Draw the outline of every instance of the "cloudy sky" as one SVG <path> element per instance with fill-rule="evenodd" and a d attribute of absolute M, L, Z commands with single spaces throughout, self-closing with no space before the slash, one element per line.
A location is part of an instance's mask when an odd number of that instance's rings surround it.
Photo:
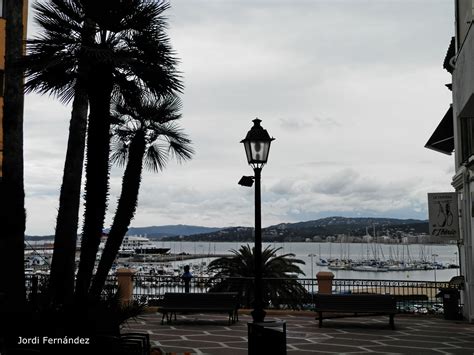
<path fill-rule="evenodd" d="M 454 171 L 454 158 L 423 148 L 451 103 L 451 94 L 444 85 L 452 80 L 442 65 L 454 28 L 453 1 L 442 0 L 171 0 L 172 8 L 168 12 L 171 41 L 181 60 L 180 70 L 184 73 L 183 118 L 181 124 L 192 140 L 196 154 L 192 161 L 182 164 L 170 163 L 165 171 L 158 174 L 146 173 L 142 185 L 137 214 L 132 226 L 176 224 L 219 226 L 253 225 L 253 190 L 237 185 L 239 177 L 253 174 L 246 161 L 243 145 L 239 143 L 257 116 L 275 140 L 272 145 L 268 164 L 262 171 L 262 225 L 310 220 L 332 215 L 413 218 L 427 219 L 427 192 L 453 191 L 450 184 Z M 49 97 L 28 94 L 25 106 L 25 181 L 27 213 L 27 235 L 53 234 L 67 139 L 70 109 Z M 111 179 L 111 195 L 106 227 L 110 226 L 120 189 L 122 170 L 114 168 Z M 33 35 L 37 29 L 30 25 L 29 34 Z"/>

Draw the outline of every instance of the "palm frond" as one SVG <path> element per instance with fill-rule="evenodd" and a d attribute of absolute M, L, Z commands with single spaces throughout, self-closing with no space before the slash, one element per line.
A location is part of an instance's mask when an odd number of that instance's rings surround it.
<path fill-rule="evenodd" d="M 121 167 L 125 166 L 128 157 L 129 147 L 130 146 L 129 142 L 123 139 L 120 139 L 119 136 L 115 136 L 111 143 L 111 154 L 110 158 L 111 162 Z"/>
<path fill-rule="evenodd" d="M 305 288 L 297 281 L 296 275 L 303 273 L 297 264 L 305 263 L 298 259 L 295 259 L 293 254 L 276 255 L 281 248 L 275 249 L 268 245 L 262 252 L 262 272 L 265 279 L 263 292 L 264 302 L 269 303 L 278 308 L 283 305 L 287 305 L 293 308 L 300 308 L 306 298 L 307 292 Z M 216 285 L 210 290 L 222 290 L 239 292 L 244 304 L 250 306 L 254 293 L 254 286 L 252 280 L 254 276 L 255 263 L 254 250 L 248 244 L 241 246 L 239 250 L 231 250 L 232 256 L 215 259 L 209 265 L 209 269 L 215 273 L 212 283 Z"/>
<path fill-rule="evenodd" d="M 167 163 L 168 157 L 166 153 L 166 147 L 163 146 L 157 143 L 156 143 L 149 146 L 146 152 L 145 157 L 145 167 L 149 170 L 156 172 L 163 170 Z"/>

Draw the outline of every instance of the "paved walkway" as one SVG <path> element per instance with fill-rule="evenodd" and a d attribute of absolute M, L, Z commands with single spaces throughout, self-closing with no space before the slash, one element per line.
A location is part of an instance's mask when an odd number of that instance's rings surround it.
<path fill-rule="evenodd" d="M 343 318 L 325 320 L 322 328 L 318 328 L 318 321 L 311 316 L 289 315 L 267 315 L 266 320 L 284 320 L 287 325 L 287 354 L 412 354 L 474 354 L 474 324 L 458 321 L 447 321 L 438 316 L 397 315 L 395 318 L 396 330 L 391 330 L 386 316 L 373 317 Z M 227 316 L 203 314 L 182 315 L 170 325 L 161 325 L 161 314 L 145 314 L 135 321 L 129 321 L 126 331 L 149 332 L 153 347 L 158 347 L 165 353 L 180 353 L 240 355 L 247 355 L 247 323 L 252 319 L 247 315 L 241 315 L 239 323 L 227 325 Z"/>

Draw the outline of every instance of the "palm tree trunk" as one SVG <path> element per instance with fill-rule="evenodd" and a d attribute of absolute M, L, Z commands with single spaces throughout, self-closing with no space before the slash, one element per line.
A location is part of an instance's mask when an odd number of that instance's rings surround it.
<path fill-rule="evenodd" d="M 74 292 L 76 247 L 81 187 L 87 124 L 88 99 L 86 83 L 88 70 L 87 59 L 83 54 L 80 59 L 76 83 L 69 130 L 69 135 L 60 196 L 59 210 L 56 223 L 54 248 L 51 269 L 50 286 L 50 296 L 53 303 L 60 304 L 72 302 Z M 89 46 L 94 41 L 94 23 L 87 18 L 84 23 L 83 42 L 83 47 Z"/>
<path fill-rule="evenodd" d="M 56 225 L 53 256 L 51 268 L 50 289 L 51 301 L 57 304 L 67 303 L 71 301 L 74 291 L 75 258 L 77 239 L 78 220 L 82 174 L 82 170 L 84 159 L 85 139 L 86 135 L 88 102 L 87 93 L 79 82 L 76 85 L 69 130 L 69 137 L 64 168 L 63 181 L 61 188 L 59 208 Z"/>
<path fill-rule="evenodd" d="M 23 142 L 23 106 L 24 102 L 23 85 L 23 70 L 17 63 L 24 54 L 24 31 L 23 16 L 24 2 L 17 0 L 3 1 L 4 7 L 4 17 L 7 18 L 5 44 L 6 48 L 4 84 L 5 90 L 3 112 L 3 161 L 0 165 L 2 171 L 0 184 L 1 188 L 0 202 L 3 204 L 0 209 L 2 230 L 0 240 L 0 268 L 3 272 L 0 288 L 0 301 L 5 301 L 4 305 L 9 305 L 16 309 L 16 305 L 22 305 L 25 301 L 24 248 L 24 239 L 26 220 L 25 206 Z M 13 309 L 6 306 L 5 309 Z"/>
<path fill-rule="evenodd" d="M 103 288 L 109 271 L 118 253 L 124 237 L 135 214 L 136 210 L 141 179 L 143 160 L 145 149 L 145 139 L 143 131 L 138 131 L 131 142 L 128 160 L 122 182 L 122 189 L 113 223 L 95 276 L 91 288 L 91 297 L 99 297 Z"/>
<path fill-rule="evenodd" d="M 90 113 L 88 130 L 85 199 L 85 207 L 80 259 L 76 283 L 76 300 L 84 301 L 88 293 L 104 223 L 105 215 L 107 206 L 109 173 L 110 129 L 110 104 L 112 88 L 112 74 L 109 66 L 98 64 L 91 71 L 91 77 L 95 79 L 88 86 L 90 109 Z"/>

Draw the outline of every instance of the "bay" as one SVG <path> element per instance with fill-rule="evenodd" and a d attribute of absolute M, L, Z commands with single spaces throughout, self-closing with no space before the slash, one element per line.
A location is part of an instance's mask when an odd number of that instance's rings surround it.
<path fill-rule="evenodd" d="M 324 243 L 310 242 L 288 243 L 263 243 L 263 248 L 268 246 L 279 248 L 278 254 L 291 253 L 306 263 L 300 267 L 305 274 L 302 278 L 314 277 L 319 271 L 330 271 L 339 279 L 362 279 L 395 280 L 428 281 L 448 281 L 454 276 L 459 275 L 459 269 L 417 270 L 377 272 L 364 272 L 348 270 L 330 270 L 326 267 L 315 265 L 319 258 L 333 258 L 359 260 L 376 258 L 382 260 L 390 259 L 410 261 L 434 261 L 444 264 L 458 264 L 458 249 L 455 244 L 437 245 L 409 244 L 344 243 Z M 239 250 L 241 243 L 234 242 L 190 242 L 186 241 L 170 242 L 157 241 L 152 243 L 159 247 L 170 248 L 171 253 L 176 254 L 184 253 L 209 255 L 207 258 L 190 260 L 180 260 L 178 255 L 176 261 L 172 262 L 174 267 L 181 268 L 186 264 L 198 263 L 203 262 L 208 263 L 214 259 L 213 254 L 230 254 L 230 249 Z M 311 253 L 313 262 L 311 263 Z"/>

